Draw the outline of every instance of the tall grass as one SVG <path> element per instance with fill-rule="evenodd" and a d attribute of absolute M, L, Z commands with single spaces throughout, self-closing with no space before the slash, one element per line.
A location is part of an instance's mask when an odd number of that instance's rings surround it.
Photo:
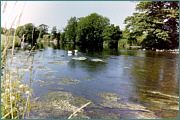
<path fill-rule="evenodd" d="M 7 33 L 5 35 L 1 35 L 1 71 L 3 71 L 3 74 L 1 74 L 1 119 L 16 119 L 25 118 L 25 114 L 30 112 L 30 104 L 29 100 L 31 95 L 32 95 L 33 91 L 31 88 L 30 83 L 29 85 L 25 84 L 22 82 L 21 81 L 25 73 L 24 71 L 21 75 L 20 72 L 19 73 L 18 69 L 13 69 L 12 64 L 15 59 L 14 54 L 13 55 L 15 46 L 20 46 L 20 44 L 21 40 L 17 37 L 16 37 L 14 32 L 14 36 L 8 36 Z M 22 9 L 22 11 L 19 15 L 19 18 L 16 20 L 17 17 L 15 18 L 11 24 L 11 27 L 16 23 L 14 22 L 17 21 L 16 26 L 18 26 L 20 22 L 23 11 Z M 8 4 L 8 2 L 6 0 L 5 2 L 1 2 L 1 8 L 3 8 L 3 14 L 6 14 L 6 7 Z M 7 49 L 10 48 L 11 48 L 11 56 L 8 56 L 7 53 Z M 33 58 L 32 61 L 31 66 L 26 70 L 32 70 L 32 68 Z M 15 2 L 14 6 L 16 6 L 16 3 L 18 2 Z M 24 10 L 24 6 L 25 6 L 24 4 L 23 8 Z"/>

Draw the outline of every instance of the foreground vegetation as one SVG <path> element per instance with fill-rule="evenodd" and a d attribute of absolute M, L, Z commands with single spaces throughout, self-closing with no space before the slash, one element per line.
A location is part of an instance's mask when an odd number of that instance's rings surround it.
<path fill-rule="evenodd" d="M 13 56 L 14 49 L 13 48 L 14 45 L 19 46 L 21 41 L 20 40 L 18 37 L 13 36 L 9 36 L 1 35 L 1 119 L 13 119 L 28 118 L 29 116 L 30 107 L 30 103 L 29 101 L 32 94 L 32 89 L 30 88 L 30 84 L 28 85 L 21 82 L 22 78 L 25 72 L 21 74 L 19 73 L 21 72 L 17 72 L 18 70 L 12 68 L 12 63 L 15 58 Z M 9 54 L 7 57 L 7 50 L 10 48 L 12 48 L 12 55 Z M 30 67 L 26 70 L 31 70 L 31 65 Z"/>

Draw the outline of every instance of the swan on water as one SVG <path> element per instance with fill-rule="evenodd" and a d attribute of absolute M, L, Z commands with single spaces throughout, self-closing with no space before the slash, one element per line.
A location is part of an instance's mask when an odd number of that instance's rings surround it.
<path fill-rule="evenodd" d="M 73 54 L 71 53 L 73 52 L 68 50 L 68 54 Z"/>
<path fill-rule="evenodd" d="M 79 50 L 74 50 L 75 53 L 79 52 L 77 51 Z"/>

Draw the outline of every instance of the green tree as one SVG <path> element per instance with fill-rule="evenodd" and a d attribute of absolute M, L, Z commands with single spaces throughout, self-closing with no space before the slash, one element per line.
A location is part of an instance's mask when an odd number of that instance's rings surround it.
<path fill-rule="evenodd" d="M 51 40 L 56 39 L 59 41 L 60 40 L 61 32 L 60 30 L 57 30 L 56 26 L 54 26 L 51 31 L 51 37 L 50 38 Z"/>
<path fill-rule="evenodd" d="M 18 26 L 16 30 L 16 36 L 20 37 L 21 39 L 24 33 L 25 34 L 24 26 Z"/>
<path fill-rule="evenodd" d="M 32 36 L 34 29 L 35 26 L 31 23 L 26 24 L 24 26 L 25 36 L 25 40 L 29 42 L 32 42 L 33 38 Z"/>
<path fill-rule="evenodd" d="M 44 37 L 42 36 L 48 34 L 48 30 L 49 26 L 44 24 L 41 24 L 37 27 L 40 33 L 39 37 L 42 38 Z"/>
<path fill-rule="evenodd" d="M 16 36 L 17 36 L 22 39 L 24 33 L 25 41 L 32 43 L 35 43 L 39 35 L 39 29 L 38 31 L 37 27 L 36 27 L 31 23 L 27 23 L 29 24 L 26 24 L 22 26 L 18 26 L 16 30 Z"/>
<path fill-rule="evenodd" d="M 122 37 L 122 32 L 120 30 L 119 26 L 114 26 L 114 24 L 110 24 L 112 25 L 107 27 L 106 28 L 103 32 L 103 37 L 104 41 L 105 41 L 110 45 L 112 45 L 115 46 L 113 45 L 117 46 L 118 44 L 119 39 Z"/>
<path fill-rule="evenodd" d="M 60 42 L 63 43 L 65 42 L 65 32 L 63 32 L 60 37 Z"/>
<path fill-rule="evenodd" d="M 10 28 L 8 31 L 8 35 L 14 35 L 15 29 L 14 28 Z"/>
<path fill-rule="evenodd" d="M 66 33 L 65 32 L 66 36 L 66 40 L 70 42 L 72 42 L 70 41 L 74 42 L 75 45 L 76 43 L 76 35 L 77 21 L 76 17 L 71 17 L 69 21 L 68 19 L 68 24 L 64 30 Z"/>
<path fill-rule="evenodd" d="M 125 19 L 126 27 L 126 28 L 129 32 L 127 39 L 132 43 L 138 43 L 145 46 L 159 48 L 174 48 L 178 47 L 179 43 L 179 2 L 177 1 L 142 1 L 137 4 L 136 9 L 140 12 L 138 13 L 134 13 L 133 16 L 128 17 Z"/>
<path fill-rule="evenodd" d="M 87 17 L 83 18 L 80 18 L 78 22 L 76 33 L 77 33 L 76 40 L 79 44 L 92 45 L 97 45 L 101 44 L 102 46 L 103 42 L 103 34 L 102 36 L 103 30 L 109 25 L 109 21 L 111 21 L 107 18 L 97 14 L 98 13 L 91 13 L 93 14 L 89 14 Z"/>
<path fill-rule="evenodd" d="M 57 30 L 56 26 L 54 26 L 51 31 L 51 38 L 52 40 L 56 38 L 57 36 Z"/>
<path fill-rule="evenodd" d="M 61 35 L 61 31 L 59 30 L 58 29 L 57 36 L 56 37 L 59 42 Z"/>

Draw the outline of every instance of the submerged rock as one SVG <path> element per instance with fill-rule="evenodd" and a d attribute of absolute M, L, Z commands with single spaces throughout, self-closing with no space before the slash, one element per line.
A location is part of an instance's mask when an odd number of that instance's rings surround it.
<path fill-rule="evenodd" d="M 55 57 L 60 57 L 60 55 L 52 55 Z"/>
<path fill-rule="evenodd" d="M 37 85 L 41 87 L 46 86 L 51 84 L 39 84 Z"/>
<path fill-rule="evenodd" d="M 47 79 L 52 79 L 56 77 L 56 76 L 50 73 L 46 73 L 42 75 Z"/>
<path fill-rule="evenodd" d="M 63 90 L 63 88 L 61 88 L 57 87 L 57 88 L 53 86 L 51 86 L 50 89 L 55 90 Z"/>
<path fill-rule="evenodd" d="M 45 97 L 47 101 L 51 101 L 58 100 L 58 101 L 65 100 L 69 100 L 73 98 L 72 93 L 68 92 L 56 91 L 51 91 L 53 92 L 49 92 Z"/>
<path fill-rule="evenodd" d="M 57 91 L 52 91 L 45 95 L 41 98 L 37 99 L 34 99 L 31 103 L 33 114 L 31 114 L 30 118 L 39 119 L 50 119 L 48 118 L 55 119 L 66 119 L 72 114 L 75 112 L 77 113 L 75 114 L 77 115 L 72 116 L 72 119 L 90 119 L 90 118 L 84 109 L 80 109 L 83 105 L 89 102 L 93 102 L 83 97 L 73 97 L 71 93 L 67 92 Z M 89 104 L 89 105 L 85 107 L 93 107 L 94 104 Z M 79 111 L 77 112 L 75 111 Z"/>
<path fill-rule="evenodd" d="M 61 80 L 59 82 L 58 80 L 58 84 L 64 85 L 75 84 L 80 82 L 80 81 L 70 77 L 61 77 L 57 78 Z"/>
<path fill-rule="evenodd" d="M 95 79 L 89 77 L 85 77 L 85 78 L 80 79 L 84 81 L 90 81 Z"/>
<path fill-rule="evenodd" d="M 120 108 L 127 109 L 129 107 L 127 106 L 122 104 L 115 101 L 104 101 L 99 104 L 102 106 L 112 108 Z"/>
<path fill-rule="evenodd" d="M 130 111 L 128 110 L 132 111 L 127 113 L 130 114 L 131 112 L 134 117 L 136 116 L 138 117 L 134 119 L 158 119 L 158 118 L 152 111 L 145 109 L 147 108 L 143 106 L 138 104 L 130 103 L 125 103 L 123 104 L 115 101 L 111 101 L 107 100 L 109 101 L 104 101 L 100 103 L 100 105 L 106 107 L 111 108 L 115 108 L 113 109 L 117 108 L 124 109 Z M 134 118 L 129 118 L 132 119 Z"/>
<path fill-rule="evenodd" d="M 91 61 L 98 62 L 106 62 L 100 59 L 91 59 Z"/>
<path fill-rule="evenodd" d="M 35 80 L 37 81 L 47 83 L 52 83 L 53 84 L 55 82 L 48 80 Z"/>
<path fill-rule="evenodd" d="M 66 65 L 64 63 L 55 61 L 56 62 L 50 62 L 47 64 L 56 65 Z"/>
<path fill-rule="evenodd" d="M 85 98 L 85 97 L 80 96 L 78 97 L 73 97 L 70 102 L 72 105 L 77 105 L 75 106 L 80 107 L 85 104 L 89 102 L 91 102 L 91 104 L 90 104 L 85 108 L 90 108 L 91 107 L 95 108 L 99 108 L 99 107 L 95 105 L 92 101 Z"/>
<path fill-rule="evenodd" d="M 126 107 L 127 105 L 128 109 L 135 110 L 139 110 L 148 111 L 150 111 L 146 109 L 146 107 L 139 104 L 127 103 L 126 102 Z"/>
<path fill-rule="evenodd" d="M 57 60 L 53 62 L 49 62 L 48 64 L 55 65 L 59 65 L 57 64 L 61 65 L 65 65 L 66 62 L 70 62 L 69 61 L 63 60 Z"/>
<path fill-rule="evenodd" d="M 57 62 L 68 62 L 70 61 L 62 60 L 57 60 Z"/>
<path fill-rule="evenodd" d="M 115 109 L 118 108 L 127 110 L 136 111 L 146 112 L 148 116 L 149 117 L 144 116 L 140 114 L 141 115 L 137 117 L 140 118 L 157 118 L 152 111 L 149 110 L 144 106 L 140 104 L 131 103 L 127 102 L 123 103 L 118 102 L 119 99 L 121 99 L 121 96 L 113 93 L 102 93 L 104 94 L 99 94 L 99 97 L 101 97 L 107 100 L 100 103 L 100 105 L 104 107 L 113 108 Z M 136 116 L 139 115 L 138 113 Z M 152 115 L 152 117 L 149 116 Z"/>
<path fill-rule="evenodd" d="M 43 74 L 51 73 L 52 72 L 52 73 L 57 72 L 59 71 L 57 71 L 49 71 Z"/>
<path fill-rule="evenodd" d="M 156 116 L 153 112 L 136 112 L 137 116 L 138 116 L 137 119 L 160 119 L 160 118 Z"/>
<path fill-rule="evenodd" d="M 86 60 L 88 58 L 84 57 L 74 57 L 71 59 L 78 60 Z"/>
<path fill-rule="evenodd" d="M 38 66 L 37 69 L 40 70 L 50 70 L 50 69 L 44 66 Z"/>
<path fill-rule="evenodd" d="M 71 105 L 68 100 L 55 100 L 49 103 L 51 104 L 51 105 L 57 109 L 62 110 L 63 111 L 74 112 L 78 109 L 78 107 Z M 81 110 L 80 112 L 82 112 Z"/>
<path fill-rule="evenodd" d="M 121 99 L 123 97 L 119 95 L 118 94 L 106 92 L 107 93 L 99 94 L 99 97 L 106 99 L 110 101 L 116 101 Z"/>

